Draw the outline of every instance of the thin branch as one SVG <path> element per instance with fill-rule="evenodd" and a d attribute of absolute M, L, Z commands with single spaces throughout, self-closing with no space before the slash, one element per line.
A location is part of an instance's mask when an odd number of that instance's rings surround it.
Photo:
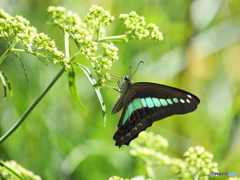
<path fill-rule="evenodd" d="M 13 48 L 17 43 L 18 42 L 16 42 L 12 44 L 3 54 L 0 58 L 0 65 L 3 61 L 12 50 Z"/>
<path fill-rule="evenodd" d="M 57 81 L 65 71 L 65 70 L 63 67 L 50 83 L 44 90 L 41 94 L 33 103 L 25 112 L 22 116 L 11 128 L 11 129 L 8 130 L 0 139 L 0 144 L 4 142 L 17 128 L 21 125 L 31 112 L 41 100 L 47 93 L 51 88 Z"/>
<path fill-rule="evenodd" d="M 5 163 L 0 162 L 0 166 L 1 166 L 17 177 L 17 178 L 21 180 L 25 180 L 25 179 L 13 170 L 9 167 L 4 164 Z"/>
<path fill-rule="evenodd" d="M 128 42 L 128 39 L 127 35 L 121 35 L 117 36 L 112 36 L 101 38 L 98 39 L 98 42 Z"/>

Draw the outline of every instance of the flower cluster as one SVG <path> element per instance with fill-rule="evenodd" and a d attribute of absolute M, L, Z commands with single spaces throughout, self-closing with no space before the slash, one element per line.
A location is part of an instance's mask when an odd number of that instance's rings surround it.
<path fill-rule="evenodd" d="M 80 26 L 82 23 L 82 22 L 79 16 L 76 14 L 70 11 L 68 11 L 64 8 L 62 7 L 58 7 L 50 6 L 48 9 L 49 14 L 52 16 L 52 23 L 57 26 L 58 26 L 63 29 L 65 28 L 65 25 L 76 25 Z"/>
<path fill-rule="evenodd" d="M 104 87 L 106 81 L 111 79 L 109 73 L 102 73 L 103 68 L 104 69 L 108 70 L 111 69 L 112 63 L 118 60 L 118 48 L 112 43 L 102 43 L 102 48 L 104 52 L 103 51 L 102 55 L 95 59 L 94 64 L 96 73 L 97 73 L 99 78 L 98 79 L 96 86 L 96 87 L 101 88 L 99 87 Z"/>
<path fill-rule="evenodd" d="M 81 20 L 78 16 L 70 11 L 66 11 L 66 9 L 62 7 L 56 7 L 52 6 L 47 9 L 49 13 L 52 17 L 52 23 L 68 33 L 69 33 L 72 38 L 73 38 L 77 45 L 81 54 L 85 55 L 90 61 L 94 61 L 94 60 L 96 56 L 97 46 L 97 42 L 92 41 L 92 37 L 87 29 L 86 29 Z"/>
<path fill-rule="evenodd" d="M 10 48 L 11 47 L 10 51 L 16 51 L 16 52 L 20 51 L 13 48 L 17 46 L 17 44 L 21 43 L 25 48 L 25 51 L 38 57 L 42 57 L 53 60 L 54 63 L 59 63 L 63 65 L 67 70 L 69 67 L 68 63 L 63 52 L 59 51 L 56 47 L 55 42 L 48 37 L 48 36 L 43 33 L 38 33 L 36 29 L 37 28 L 31 27 L 29 22 L 24 18 L 21 16 L 17 16 L 13 17 L 8 14 L 2 10 L 0 10 L 0 37 L 9 41 L 11 41 L 10 44 Z"/>
<path fill-rule="evenodd" d="M 66 29 L 66 31 L 69 33 L 76 43 L 79 49 L 81 54 L 85 55 L 91 62 L 95 61 L 96 57 L 97 46 L 97 42 L 94 42 L 88 31 L 85 29 L 75 25 L 76 26 L 68 26 L 67 24 Z"/>
<path fill-rule="evenodd" d="M 77 44 L 79 48 L 81 54 L 85 55 L 90 61 L 92 64 L 98 76 L 98 80 L 96 85 L 94 86 L 97 87 L 103 87 L 105 82 L 110 79 L 110 77 L 108 73 L 106 73 L 102 72 L 103 69 L 110 70 L 113 62 L 118 60 L 118 48 L 112 43 L 102 43 L 101 46 L 103 50 L 103 53 L 97 57 L 96 53 L 97 49 L 97 42 L 94 42 L 86 29 L 78 27 L 79 26 L 67 26 L 66 31 L 70 34 Z"/>
<path fill-rule="evenodd" d="M 193 179 L 198 176 L 198 179 L 203 180 L 208 179 L 211 171 L 218 172 L 217 168 L 218 164 L 213 161 L 213 155 L 208 152 L 202 147 L 198 146 L 194 147 L 190 147 L 184 154 L 185 159 L 183 160 L 176 158 L 172 158 L 162 153 L 168 146 L 168 141 L 159 135 L 154 135 L 151 131 L 150 133 L 142 132 L 137 139 L 133 141 L 130 145 L 131 148 L 130 153 L 132 155 L 141 158 L 145 162 L 147 167 L 152 167 L 158 165 L 165 165 L 170 168 L 170 170 L 176 174 L 175 179 Z"/>
<path fill-rule="evenodd" d="M 129 39 L 137 39 L 139 40 L 143 38 L 148 38 L 154 40 L 159 40 L 157 41 L 163 40 L 163 38 L 162 34 L 159 30 L 157 26 L 151 23 L 152 24 L 147 24 L 144 17 L 138 15 L 136 12 L 133 11 L 128 14 L 122 14 L 118 17 L 122 20 L 123 20 L 126 27 L 126 33 Z"/>
<path fill-rule="evenodd" d="M 8 167 L 14 171 L 25 179 L 32 180 L 41 180 L 41 178 L 33 173 L 34 172 L 29 171 L 18 164 L 14 161 L 8 161 L 4 162 L 4 165 Z M 16 179 L 16 176 L 11 173 L 2 166 L 0 166 L 0 179 Z"/>
<path fill-rule="evenodd" d="M 102 47 L 104 51 L 103 56 L 103 57 L 107 57 L 111 59 L 112 59 L 113 62 L 118 60 L 119 59 L 118 54 L 118 48 L 112 43 L 102 43 Z M 107 69 L 109 68 L 104 68 Z"/>
<path fill-rule="evenodd" d="M 213 161 L 213 155 L 205 150 L 204 147 L 197 146 L 195 147 L 190 147 L 187 152 L 184 153 L 185 161 L 187 166 L 187 170 L 192 174 L 190 175 L 195 175 L 199 174 L 199 179 L 201 180 L 208 179 L 210 172 L 218 172 L 218 167 L 217 169 L 218 164 L 214 162 Z"/>
<path fill-rule="evenodd" d="M 112 63 L 118 60 L 118 48 L 112 43 L 104 43 L 104 42 L 130 38 L 130 39 L 134 39 L 149 38 L 155 40 L 162 40 L 163 38 L 161 33 L 156 25 L 152 24 L 146 24 L 144 17 L 139 16 L 134 11 L 128 14 L 124 14 L 120 15 L 120 19 L 124 20 L 126 26 L 126 30 L 125 35 L 109 37 L 103 37 L 103 29 L 100 25 L 108 25 L 115 19 L 109 12 L 100 7 L 93 5 L 89 10 L 83 22 L 81 20 L 78 16 L 70 11 L 66 11 L 66 9 L 62 7 L 49 7 L 48 10 L 51 15 L 53 20 L 53 24 L 57 25 L 64 31 L 70 34 L 79 48 L 79 52 L 84 55 L 89 59 L 98 77 L 98 81 L 95 87 L 103 87 L 105 82 L 105 81 L 109 79 L 109 75 L 102 70 L 110 70 Z M 103 51 L 99 50 L 100 46 Z"/>
<path fill-rule="evenodd" d="M 100 7 L 93 5 L 89 10 L 83 22 L 78 15 L 61 7 L 49 7 L 48 11 L 52 18 L 52 24 L 53 24 L 61 28 L 65 33 L 65 35 L 70 35 L 78 46 L 79 52 L 72 57 L 65 57 L 65 54 L 57 49 L 54 41 L 49 38 L 45 33 L 37 33 L 37 30 L 33 27 L 31 27 L 29 21 L 20 16 L 12 17 L 0 9 L 0 36 L 8 41 L 11 40 L 9 51 L 24 52 L 30 53 L 34 55 L 38 58 L 43 57 L 47 59 L 53 60 L 54 63 L 59 63 L 63 65 L 65 69 L 69 69 L 71 61 L 75 56 L 75 55 L 80 53 L 86 56 L 90 61 L 94 68 L 99 79 L 96 86 L 103 87 L 105 82 L 110 76 L 102 70 L 108 70 L 112 67 L 112 62 L 118 60 L 118 48 L 112 43 L 103 43 L 105 42 L 121 40 L 127 41 L 128 38 L 133 39 L 149 38 L 155 40 L 162 40 L 163 38 L 161 33 L 156 25 L 152 24 L 146 24 L 145 19 L 134 12 L 130 12 L 129 14 L 124 14 L 120 15 L 120 19 L 124 20 L 126 31 L 124 35 L 108 37 L 103 37 L 103 30 L 102 25 L 108 25 L 115 19 L 109 12 Z M 24 45 L 25 50 L 14 49 L 14 47 L 20 43 Z M 104 51 L 98 50 L 99 46 Z M 96 53 L 98 52 L 103 52 L 100 54 Z M 70 54 L 66 52 L 67 56 Z"/>
<path fill-rule="evenodd" d="M 111 79 L 111 77 L 109 73 L 100 73 L 102 74 L 98 74 L 98 79 L 95 85 L 93 86 L 96 88 L 100 88 L 105 87 L 105 85 L 106 81 Z"/>
<path fill-rule="evenodd" d="M 113 21 L 114 17 L 111 16 L 109 12 L 100 7 L 92 6 L 89 11 L 85 19 L 85 23 L 79 23 L 81 22 L 80 18 L 76 18 L 75 14 L 69 11 L 67 11 L 61 7 L 50 7 L 48 10 L 51 15 L 52 15 L 53 23 L 58 26 L 62 29 L 66 31 L 74 40 L 78 47 L 81 54 L 85 55 L 86 58 L 89 59 L 98 77 L 97 83 L 94 87 L 103 87 L 106 80 L 109 80 L 110 78 L 108 73 L 105 73 L 101 70 L 108 70 L 112 67 L 112 62 L 118 60 L 118 48 L 112 43 L 101 43 L 101 47 L 103 51 L 101 54 L 97 54 L 98 46 L 98 42 L 93 40 L 94 32 L 96 36 L 97 31 L 100 31 L 99 26 L 102 23 L 106 25 Z"/>
<path fill-rule="evenodd" d="M 147 29 L 148 29 L 150 39 L 158 41 L 164 40 L 163 39 L 162 33 L 159 31 L 159 29 L 155 24 L 151 23 L 147 25 L 146 28 Z"/>
<path fill-rule="evenodd" d="M 87 26 L 87 27 L 91 34 L 98 33 L 96 34 L 100 34 L 100 36 L 103 36 L 104 34 L 104 29 L 101 28 L 101 24 L 108 25 L 114 20 L 114 17 L 107 11 L 100 7 L 93 5 L 89 10 L 87 16 L 85 18 L 85 22 Z M 99 36 L 98 38 L 100 38 Z"/>
<path fill-rule="evenodd" d="M 103 52 L 101 56 L 97 58 L 96 65 L 96 71 L 98 74 L 101 70 L 102 69 L 109 69 L 107 70 L 111 69 L 112 63 L 113 62 L 118 60 L 118 48 L 112 43 L 102 43 L 102 48 L 104 52 Z"/>
<path fill-rule="evenodd" d="M 168 146 L 168 142 L 166 139 L 159 135 L 155 135 L 151 132 L 148 133 L 144 131 L 139 134 L 139 138 L 132 142 L 130 146 L 131 146 L 130 154 L 134 156 L 140 157 L 142 159 L 146 162 L 148 166 L 151 165 L 163 164 L 168 165 L 170 160 L 170 158 L 162 153 Z"/>
<path fill-rule="evenodd" d="M 198 177 L 199 180 L 208 180 L 209 178 L 210 172 L 218 172 L 218 167 L 217 169 L 218 164 L 212 161 L 213 159 L 213 155 L 206 151 L 203 147 L 197 146 L 195 147 L 190 147 L 184 154 L 185 159 L 184 161 L 179 159 L 171 159 L 171 161 L 170 166 L 172 171 L 177 175 L 176 177 L 180 179 L 190 179 L 194 177 Z"/>

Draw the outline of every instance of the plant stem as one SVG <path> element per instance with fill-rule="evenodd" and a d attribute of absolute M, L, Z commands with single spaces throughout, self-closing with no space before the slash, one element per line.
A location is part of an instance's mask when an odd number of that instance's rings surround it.
<path fill-rule="evenodd" d="M 64 72 L 65 70 L 66 69 L 62 68 L 50 83 L 44 90 L 40 95 L 33 103 L 25 112 L 17 122 L 0 138 L 0 144 L 4 142 L 19 126 L 23 123 L 26 118 L 36 106 L 46 94 L 56 82 L 61 76 Z"/>
<path fill-rule="evenodd" d="M 65 44 L 64 42 L 65 46 L 65 55 L 68 61 L 70 60 L 69 46 L 69 35 L 65 30 L 64 39 Z"/>
<path fill-rule="evenodd" d="M 12 47 L 11 52 L 18 52 L 25 53 L 29 53 L 36 56 L 43 56 L 44 58 L 44 54 L 40 53 L 35 53 L 27 51 L 23 49 L 19 49 L 13 48 Z"/>
<path fill-rule="evenodd" d="M 98 42 L 127 42 L 128 40 L 128 39 L 127 35 L 119 35 L 117 36 L 112 36 L 101 38 L 98 39 Z"/>
<path fill-rule="evenodd" d="M 12 43 L 12 44 L 4 53 L 0 58 L 0 65 L 3 61 L 11 51 L 12 49 L 17 43 Z"/>

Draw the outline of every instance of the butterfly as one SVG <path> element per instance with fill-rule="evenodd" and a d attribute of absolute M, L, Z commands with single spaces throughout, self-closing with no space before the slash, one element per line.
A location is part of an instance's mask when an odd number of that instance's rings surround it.
<path fill-rule="evenodd" d="M 111 113 L 112 114 L 116 113 L 123 109 L 120 119 L 118 123 L 118 129 L 112 138 L 116 141 L 115 145 L 120 147 L 123 145 L 128 145 L 133 139 L 137 138 L 140 132 L 151 126 L 154 122 L 175 114 L 185 114 L 196 110 L 197 106 L 200 102 L 200 99 L 196 96 L 186 91 L 176 88 L 164 85 L 153 83 L 147 82 L 143 82 L 133 83 L 131 76 L 127 75 L 123 78 L 123 83 L 119 85 L 120 89 L 120 95 L 113 107 Z"/>

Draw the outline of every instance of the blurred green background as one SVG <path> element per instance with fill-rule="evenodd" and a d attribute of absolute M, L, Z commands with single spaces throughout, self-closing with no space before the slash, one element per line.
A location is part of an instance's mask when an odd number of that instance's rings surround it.
<path fill-rule="evenodd" d="M 196 0 L 180 1 L 158 0 L 147 1 L 143 0 L 133 1 L 126 0 L 98 1 L 76 0 L 68 1 L 50 0 L 46 1 L 28 0 L 23 1 L 11 0 L 0 0 L 0 7 L 12 16 L 21 15 L 27 18 L 39 31 L 47 34 L 56 41 L 59 49 L 63 50 L 63 36 L 60 30 L 47 24 L 48 16 L 46 9 L 50 6 L 61 6 L 78 14 L 83 18 L 89 8 L 93 5 L 98 5 L 109 11 L 117 19 L 107 29 L 107 35 L 121 35 L 124 31 L 122 22 L 117 18 L 119 14 L 135 11 L 140 15 L 145 17 L 148 23 L 156 23 L 165 38 L 162 42 L 155 42 L 148 40 L 117 44 L 119 48 L 120 61 L 114 63 L 111 73 L 121 76 L 129 73 L 128 65 L 136 66 L 140 60 L 145 62 L 139 69 L 132 79 L 136 82 L 145 81 L 165 84 L 183 89 L 197 95 L 201 100 L 199 107 L 195 112 L 180 116 L 174 116 L 157 122 L 147 130 L 159 134 L 168 139 L 169 143 L 169 156 L 181 158 L 189 146 L 203 145 L 206 150 L 214 154 L 214 161 L 218 163 L 220 172 L 240 172 L 240 96 L 239 92 L 240 80 L 240 0 Z M 84 74 L 79 69 L 78 80 L 79 94 L 88 113 L 84 117 L 69 93 L 66 74 L 60 79 L 29 116 L 19 129 L 0 146 L 0 160 L 14 160 L 28 169 L 39 175 L 44 179 L 81 179 L 85 180 L 100 179 L 106 179 L 114 175 L 129 178 L 142 174 L 146 176 L 146 171 L 141 163 L 129 155 L 129 147 L 116 148 L 112 137 L 116 129 L 120 114 L 110 115 L 111 108 L 118 96 L 117 92 L 107 89 L 101 89 L 108 110 L 106 127 L 104 128 L 101 108 L 93 89 Z M 29 106 L 39 95 L 61 68 L 60 66 L 50 63 L 46 66 L 34 57 L 27 55 L 21 55 L 30 81 L 26 81 L 20 62 L 11 54 L 0 66 L 0 70 L 6 73 L 12 84 L 14 95 L 5 100 L 3 96 L 3 90 L 0 88 L 0 132 L 1 136 L 15 123 Z M 6 50 L 6 46 L 1 43 L 0 54 Z M 164 175 L 168 173 L 160 169 Z"/>

